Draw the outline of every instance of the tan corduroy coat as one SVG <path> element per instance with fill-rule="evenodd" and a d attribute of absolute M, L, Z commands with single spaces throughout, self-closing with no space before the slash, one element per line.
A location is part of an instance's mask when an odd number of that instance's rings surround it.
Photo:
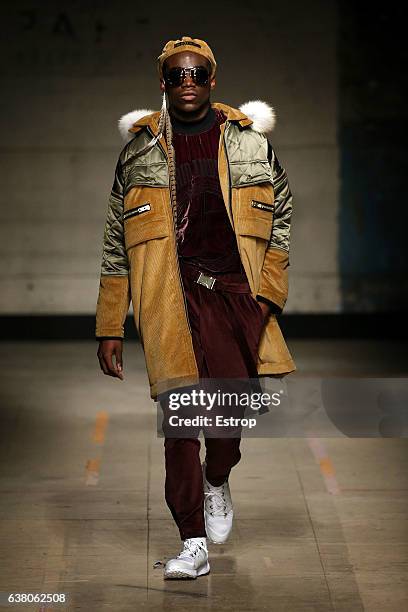
<path fill-rule="evenodd" d="M 162 136 L 152 149 L 138 157 L 134 154 L 148 143 L 158 130 L 159 112 L 151 112 L 130 124 L 128 131 L 131 138 L 120 153 L 110 196 L 104 234 L 101 274 L 96 313 L 96 337 L 124 337 L 124 322 L 132 299 L 135 323 L 144 352 L 152 399 L 156 400 L 158 393 L 199 381 L 182 282 L 179 269 L 170 197 L 166 140 Z M 212 103 L 213 107 L 223 110 L 228 119 L 221 126 L 218 162 L 219 178 L 228 217 L 235 232 L 239 251 L 254 299 L 260 295 L 283 309 L 288 293 L 289 239 L 292 198 L 285 170 L 281 167 L 271 146 L 264 134 L 256 129 L 257 119 L 223 103 Z M 270 314 L 259 343 L 258 374 L 284 375 L 296 369 L 274 314 Z"/>

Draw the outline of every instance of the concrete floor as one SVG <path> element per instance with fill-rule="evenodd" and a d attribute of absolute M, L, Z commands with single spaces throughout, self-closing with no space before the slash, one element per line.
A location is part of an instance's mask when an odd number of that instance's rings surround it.
<path fill-rule="evenodd" d="M 162 581 L 162 568 L 154 569 L 153 564 L 175 555 L 181 550 L 178 534 L 164 500 L 163 440 L 156 436 L 155 405 L 149 398 L 141 346 L 127 341 L 124 354 L 125 382 L 103 376 L 96 359 L 97 342 L 2 343 L 1 361 L 0 530 L 0 574 L 1 610 L 43 610 L 40 605 L 5 606 L 7 593 L 65 593 L 68 603 L 46 609 L 95 611 L 190 610 L 356 611 L 360 610 L 401 612 L 408 609 L 407 567 L 408 553 L 407 503 L 408 499 L 407 439 L 295 438 L 243 439 L 243 460 L 233 471 L 230 479 L 236 517 L 230 541 L 222 546 L 210 545 L 211 574 L 194 581 Z M 315 341 L 288 342 L 299 369 L 293 376 L 326 375 L 407 376 L 406 346 L 381 342 Z"/>

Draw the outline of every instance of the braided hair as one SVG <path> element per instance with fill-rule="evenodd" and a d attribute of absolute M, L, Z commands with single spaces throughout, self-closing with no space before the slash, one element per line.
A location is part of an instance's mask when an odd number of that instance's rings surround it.
<path fill-rule="evenodd" d="M 174 230 L 177 231 L 177 211 L 176 188 L 176 176 L 175 153 L 172 141 L 173 134 L 171 121 L 169 113 L 166 107 L 165 114 L 165 125 L 166 141 L 168 153 L 169 182 L 170 194 L 170 198 L 172 209 L 174 224 Z"/>
<path fill-rule="evenodd" d="M 174 148 L 172 142 L 172 138 L 173 134 L 171 121 L 166 102 L 166 93 L 163 91 L 163 100 L 159 118 L 158 131 L 157 135 L 152 138 L 150 142 L 132 156 L 132 159 L 145 153 L 151 149 L 162 136 L 165 131 L 165 135 L 168 153 L 169 181 L 170 195 L 174 224 L 175 229 L 176 231 L 177 217 L 176 190 L 176 179 L 175 156 Z"/>

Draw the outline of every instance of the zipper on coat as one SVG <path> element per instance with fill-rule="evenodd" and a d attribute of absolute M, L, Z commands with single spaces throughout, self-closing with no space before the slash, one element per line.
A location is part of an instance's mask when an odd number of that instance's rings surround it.
<path fill-rule="evenodd" d="M 269 212 L 274 212 L 274 204 L 266 203 L 256 200 L 252 200 L 251 202 L 251 206 L 259 209 L 266 210 Z"/>
<path fill-rule="evenodd" d="M 191 325 L 189 320 L 187 302 L 179 264 L 179 259 L 178 254 L 176 233 L 177 229 L 172 208 L 171 212 L 172 221 L 174 232 L 174 239 L 175 255 L 178 274 L 180 284 L 182 291 L 183 298 L 186 318 L 190 334 L 192 335 Z M 162 145 L 158 139 L 157 144 L 163 153 L 167 161 L 167 156 L 165 151 Z M 152 131 L 148 125 L 147 129 L 153 137 L 154 135 Z M 172 207 L 170 189 L 169 190 L 170 201 L 171 209 Z"/>

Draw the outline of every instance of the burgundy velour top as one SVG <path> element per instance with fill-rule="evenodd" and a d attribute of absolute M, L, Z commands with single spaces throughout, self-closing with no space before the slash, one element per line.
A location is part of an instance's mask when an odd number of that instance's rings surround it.
<path fill-rule="evenodd" d="M 220 132 L 220 125 L 227 119 L 222 111 L 210 107 L 208 113 L 202 120 L 191 123 L 180 122 L 172 116 L 173 142 L 176 164 L 177 226 L 177 241 L 179 257 L 182 261 L 198 267 L 207 274 L 240 273 L 244 272 L 237 245 L 235 234 L 228 217 L 223 198 L 218 173 L 218 155 Z"/>

